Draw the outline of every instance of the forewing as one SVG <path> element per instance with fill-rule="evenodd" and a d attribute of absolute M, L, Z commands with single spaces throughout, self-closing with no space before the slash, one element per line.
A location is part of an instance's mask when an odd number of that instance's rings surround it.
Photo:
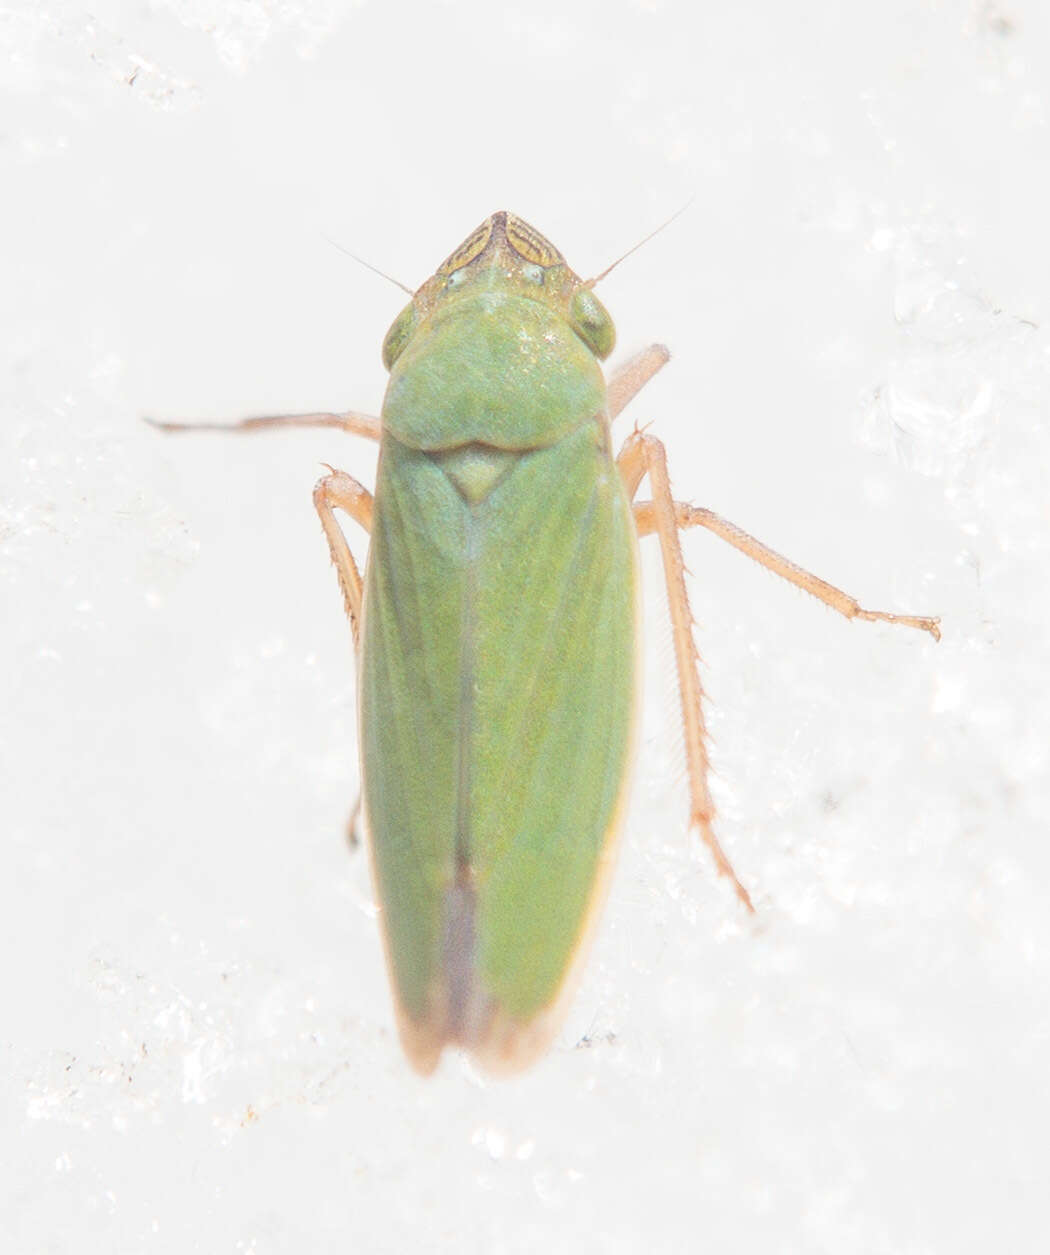
<path fill-rule="evenodd" d="M 635 589 L 634 534 L 620 477 L 594 423 L 551 448 L 531 453 L 502 481 L 486 503 L 474 602 L 475 705 L 472 722 L 470 845 L 477 900 L 477 978 L 502 1017 L 524 1025 L 555 1001 L 581 939 L 604 868 L 626 780 L 633 713 L 635 652 Z"/>
<path fill-rule="evenodd" d="M 466 582 L 467 542 L 465 504 L 431 458 L 387 440 L 380 463 L 367 576 L 360 675 L 361 737 L 365 803 L 389 964 L 406 1048 L 418 1037 L 416 1063 L 424 1067 L 437 1060 L 444 1036 L 444 935 L 447 890 L 454 880 L 459 778 L 459 723 L 462 643 L 461 628 Z"/>
<path fill-rule="evenodd" d="M 404 1043 L 418 1068 L 430 1069 L 448 1040 L 473 1048 L 492 1067 L 515 1066 L 541 1035 L 535 1027 L 558 999 L 600 890 L 627 778 L 634 693 L 635 568 L 630 508 L 597 422 L 550 447 L 516 454 L 486 497 L 470 506 L 454 485 L 455 468 L 387 439 L 381 460 L 366 588 L 361 673 L 361 729 L 366 805 L 388 957 Z"/>

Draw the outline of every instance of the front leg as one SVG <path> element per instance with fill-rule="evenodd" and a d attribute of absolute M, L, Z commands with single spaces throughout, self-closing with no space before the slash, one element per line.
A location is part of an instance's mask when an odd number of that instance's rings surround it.
<path fill-rule="evenodd" d="M 670 359 L 670 354 L 665 345 L 653 344 L 638 353 L 615 370 L 608 381 L 606 390 L 607 402 L 607 417 L 611 423 L 641 389 Z"/>
<path fill-rule="evenodd" d="M 324 412 L 278 415 L 256 416 L 230 422 L 198 421 L 168 421 L 145 418 L 146 422 L 161 430 L 174 433 L 206 430 L 230 433 L 246 433 L 292 427 L 298 428 L 315 427 L 335 428 L 378 441 L 381 435 L 381 422 L 379 418 L 354 411 L 347 411 L 342 413 Z"/>

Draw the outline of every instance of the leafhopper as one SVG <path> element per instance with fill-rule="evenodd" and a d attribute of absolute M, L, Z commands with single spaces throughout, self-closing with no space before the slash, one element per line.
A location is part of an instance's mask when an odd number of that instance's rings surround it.
<path fill-rule="evenodd" d="M 416 292 L 390 328 L 382 348 L 390 378 L 380 419 L 354 412 L 252 417 L 224 429 L 250 431 L 286 426 L 331 426 L 380 442 L 374 494 L 343 470 L 322 477 L 313 498 L 339 578 L 357 660 L 362 807 L 400 1036 L 408 1058 L 421 1074 L 434 1070 L 446 1046 L 460 1047 L 496 1075 L 522 1070 L 543 1054 L 558 1026 L 607 889 L 627 797 L 638 694 L 638 539 L 655 533 L 660 546 L 673 629 L 693 826 L 748 912 L 753 903 L 714 835 L 700 680 L 679 533 L 700 525 L 848 618 L 899 623 L 939 637 L 937 619 L 865 610 L 850 596 L 785 559 L 718 515 L 673 498 L 662 442 L 636 428 L 614 452 L 611 423 L 670 356 L 659 344 L 644 350 L 605 379 L 600 365 L 614 349 L 614 325 L 601 303 L 548 240 L 517 216 L 498 211 L 475 229 Z M 371 534 L 363 577 L 337 520 L 342 510 Z M 217 424 L 159 424 L 178 431 Z M 651 499 L 634 500 L 647 479 Z"/>

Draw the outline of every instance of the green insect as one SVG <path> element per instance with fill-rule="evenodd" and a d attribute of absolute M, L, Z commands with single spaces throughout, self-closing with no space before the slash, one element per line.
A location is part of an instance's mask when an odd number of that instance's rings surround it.
<path fill-rule="evenodd" d="M 636 429 L 614 455 L 611 422 L 670 356 L 653 345 L 604 380 L 600 365 L 615 345 L 614 323 L 591 289 L 542 235 L 515 215 L 498 211 L 481 224 L 414 294 L 385 337 L 382 360 L 391 374 L 380 420 L 353 412 L 244 419 L 229 430 L 325 424 L 380 441 L 375 495 L 343 471 L 324 476 L 313 497 L 339 576 L 357 656 L 363 810 L 401 1039 L 413 1067 L 429 1074 L 447 1045 L 462 1047 L 493 1074 L 523 1070 L 545 1050 L 557 1028 L 605 894 L 626 804 L 638 700 L 639 601 L 636 539 L 654 532 L 659 537 L 672 617 L 691 799 L 691 821 L 748 911 L 752 902 L 714 836 L 699 677 L 679 537 L 680 528 L 703 526 L 848 617 L 901 623 L 939 636 L 936 619 L 865 611 L 852 598 L 787 561 L 717 515 L 673 499 L 663 444 Z M 371 534 L 363 580 L 333 511 L 341 508 Z M 633 502 L 646 477 L 652 500 Z M 179 430 L 214 424 L 159 424 Z"/>

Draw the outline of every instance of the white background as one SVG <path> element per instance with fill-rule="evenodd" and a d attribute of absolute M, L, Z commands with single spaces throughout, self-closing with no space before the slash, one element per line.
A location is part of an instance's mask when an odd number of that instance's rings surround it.
<path fill-rule="evenodd" d="M 1048 517 L 1050 323 L 1050 12 L 1037 0 L 553 3 L 166 2 L 80 5 L 16 0 L 0 14 L 0 768 L 2 774 L 0 1193 L 4 1251 L 39 1252 L 760 1252 L 913 1255 L 1046 1250 L 1050 1039 Z M 601 285 L 625 353 L 662 339 L 675 359 L 620 421 L 650 421 L 669 448 L 677 493 L 713 508 L 874 607 L 941 614 L 945 639 L 842 620 L 702 533 L 685 539 L 714 741 L 720 833 L 759 910 L 749 922 L 684 826 L 684 786 L 660 579 L 647 554 L 647 697 L 632 814 L 609 908 L 568 1022 L 547 1059 L 521 1080 L 489 1083 L 455 1055 L 427 1082 L 409 1072 L 395 1038 L 365 857 L 349 855 L 340 834 L 357 784 L 350 643 L 309 494 L 325 460 L 370 480 L 373 450 L 335 432 L 165 439 L 139 420 L 382 404 L 380 341 L 405 297 L 333 249 L 326 234 L 415 287 L 488 212 L 512 208 L 551 238 L 581 274 L 593 274 L 693 196 L 692 208 Z"/>

